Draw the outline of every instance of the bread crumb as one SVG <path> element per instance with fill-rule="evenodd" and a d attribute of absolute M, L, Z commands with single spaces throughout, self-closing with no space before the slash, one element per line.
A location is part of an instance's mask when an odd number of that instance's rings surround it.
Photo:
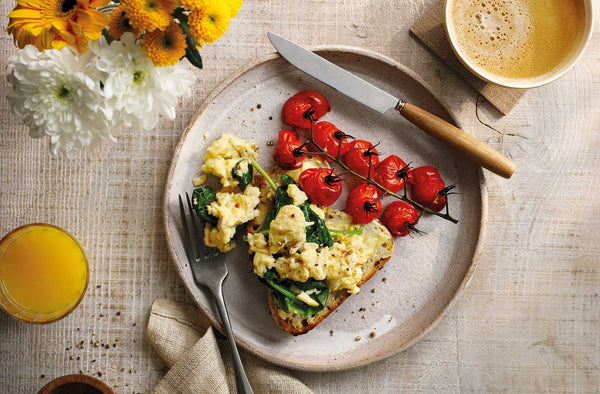
<path fill-rule="evenodd" d="M 370 334 L 371 339 L 372 338 L 376 336 L 376 332 L 374 331 L 373 330 Z"/>
<path fill-rule="evenodd" d="M 357 336 L 355 339 L 355 341 L 360 341 L 362 339 L 361 336 Z"/>
<path fill-rule="evenodd" d="M 333 336 L 334 332 L 333 330 L 330 330 L 330 336 Z"/>

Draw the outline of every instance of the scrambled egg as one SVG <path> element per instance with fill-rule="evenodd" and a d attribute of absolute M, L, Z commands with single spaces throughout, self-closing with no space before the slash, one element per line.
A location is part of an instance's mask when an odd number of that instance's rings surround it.
<path fill-rule="evenodd" d="M 347 289 L 350 293 L 355 294 L 359 292 L 358 284 L 361 280 L 363 273 L 362 269 L 365 263 L 386 240 L 385 236 L 373 233 L 353 234 L 334 234 L 334 244 L 330 247 L 320 247 L 316 243 L 306 242 L 304 227 L 310 224 L 306 222 L 300 209 L 291 204 L 282 208 L 276 218 L 272 223 L 267 238 L 263 233 L 248 234 L 249 249 L 254 255 L 253 264 L 255 273 L 262 277 L 267 270 L 274 268 L 281 278 L 285 278 L 300 282 L 304 282 L 311 278 L 318 280 L 325 280 L 332 291 Z M 351 223 L 350 215 L 342 214 L 338 217 L 326 219 L 327 228 L 342 230 L 354 230 L 360 227 Z M 322 209 L 312 206 L 319 216 L 324 215 Z M 294 218 L 290 217 L 291 212 L 295 214 Z M 306 297 L 300 295 L 303 302 Z M 296 217 L 301 214 L 301 220 Z"/>
<path fill-rule="evenodd" d="M 306 236 L 305 227 L 311 225 L 311 222 L 306 222 L 304 214 L 301 209 L 294 205 L 286 205 L 281 208 L 274 219 L 270 222 L 269 236 L 268 241 L 269 251 L 272 255 L 280 253 L 285 254 L 294 254 L 303 246 L 306 241 Z"/>
<path fill-rule="evenodd" d="M 293 200 L 293 204 L 296 205 L 300 205 L 306 201 L 308 200 L 308 198 L 306 194 L 296 185 L 292 184 L 288 186 L 287 191 L 287 195 Z"/>
<path fill-rule="evenodd" d="M 257 147 L 255 143 L 249 143 L 242 139 L 231 134 L 226 133 L 210 145 L 207 151 L 204 164 L 200 169 L 207 174 L 212 174 L 220 178 L 223 187 L 232 187 L 238 185 L 238 181 L 232 177 L 232 172 L 238 162 L 245 160 L 257 158 Z M 241 163 L 241 169 L 246 170 L 248 164 Z"/>
<path fill-rule="evenodd" d="M 325 280 L 332 291 L 345 289 L 354 294 L 359 292 L 358 284 L 362 278 L 364 264 L 386 240 L 384 236 L 373 233 L 359 235 L 355 234 L 333 234 L 335 243 L 330 247 L 319 247 L 317 243 L 307 242 L 305 228 L 313 223 L 306 221 L 302 210 L 297 206 L 308 200 L 306 194 L 295 185 L 289 185 L 286 193 L 292 199 L 293 204 L 282 207 L 271 223 L 267 234 L 261 233 L 248 233 L 249 251 L 254 254 L 253 262 L 254 272 L 262 278 L 268 269 L 275 269 L 281 277 L 304 283 L 310 278 Z M 217 226 L 207 224 L 204 231 L 206 245 L 217 248 L 225 253 L 235 247 L 234 235 L 237 227 L 259 216 L 258 206 L 260 201 L 267 207 L 274 194 L 266 190 L 266 195 L 260 196 L 259 187 L 247 186 L 243 193 L 237 188 L 238 182 L 231 174 L 238 162 L 257 158 L 257 146 L 231 134 L 225 134 L 208 148 L 204 164 L 201 169 L 205 174 L 213 174 L 219 178 L 224 188 L 216 193 L 216 200 L 207 206 L 208 213 L 218 218 Z M 345 214 L 326 219 L 324 210 L 314 205 L 310 205 L 314 212 L 325 220 L 328 228 L 342 230 L 354 230 L 361 227 L 352 224 L 350 216 Z M 329 167 L 327 162 L 314 157 L 305 159 L 301 169 L 284 172 L 297 181 L 301 172 L 309 168 Z M 318 305 L 307 292 L 300 291 L 296 298 L 312 306 Z M 205 177 L 195 179 L 195 183 L 201 184 L 206 181 Z M 245 169 L 248 164 L 242 163 L 240 168 Z"/>
<path fill-rule="evenodd" d="M 259 203 L 259 188 L 252 186 L 247 186 L 243 193 L 231 191 L 222 190 L 216 193 L 216 200 L 207 206 L 208 213 L 218 218 L 218 222 L 216 226 L 212 226 L 208 223 L 205 227 L 205 244 L 210 247 L 216 247 L 223 252 L 227 252 L 235 247 L 235 241 L 232 241 L 236 231 L 236 227 L 249 221 L 257 217 L 259 213 L 256 208 Z"/>

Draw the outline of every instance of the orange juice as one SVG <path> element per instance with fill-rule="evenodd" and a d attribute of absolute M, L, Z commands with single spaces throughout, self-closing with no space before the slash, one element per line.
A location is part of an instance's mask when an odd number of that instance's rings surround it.
<path fill-rule="evenodd" d="M 75 239 L 64 230 L 48 224 L 32 224 L 15 229 L 0 241 L 0 306 L 15 318 L 34 323 L 47 323 L 64 317 L 76 307 L 84 295 L 88 280 L 88 268 L 85 254 Z"/>

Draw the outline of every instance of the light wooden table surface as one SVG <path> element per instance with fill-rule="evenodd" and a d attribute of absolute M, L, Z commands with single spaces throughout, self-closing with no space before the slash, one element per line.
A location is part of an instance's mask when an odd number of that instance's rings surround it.
<path fill-rule="evenodd" d="M 581 62 L 557 83 L 530 91 L 510 115 L 504 117 L 486 104 L 480 105 L 481 118 L 503 132 L 504 137 L 480 124 L 475 117 L 475 93 L 409 35 L 407 30 L 429 4 L 430 0 L 340 1 L 248 0 L 222 40 L 202 50 L 206 67 L 198 75 L 193 98 L 182 102 L 175 122 L 162 120 L 157 130 L 147 133 L 129 132 L 97 153 L 85 153 L 71 160 L 50 158 L 45 141 L 30 139 L 20 118 L 11 113 L 5 94 L 8 88 L 4 68 L 7 57 L 15 52 L 10 36 L 1 33 L 2 73 L 0 79 L 0 234 L 28 222 L 49 222 L 70 230 L 88 249 L 91 267 L 91 283 L 82 305 L 65 320 L 44 326 L 25 325 L 0 313 L 0 393 L 33 393 L 53 377 L 81 371 L 99 376 L 119 392 L 148 392 L 165 372 L 165 366 L 146 342 L 144 335 L 150 305 L 157 296 L 185 301 L 186 295 L 167 254 L 162 225 L 161 208 L 165 180 L 173 149 L 194 111 L 211 89 L 240 66 L 272 50 L 265 33 L 272 30 L 306 45 L 337 44 L 358 46 L 388 55 L 418 72 L 450 105 L 468 131 L 512 158 L 519 168 L 510 181 L 488 175 L 489 201 L 488 237 L 474 279 L 454 310 L 424 339 L 405 352 L 369 366 L 346 372 L 323 374 L 297 373 L 316 392 L 543 392 L 598 392 L 600 388 L 599 298 L 600 284 L 600 45 L 597 21 L 593 40 Z M 0 26 L 4 31 L 14 1 L 2 1 Z M 596 16 L 600 16 L 600 2 L 594 2 Z M 110 347 L 95 347 L 93 341 Z"/>

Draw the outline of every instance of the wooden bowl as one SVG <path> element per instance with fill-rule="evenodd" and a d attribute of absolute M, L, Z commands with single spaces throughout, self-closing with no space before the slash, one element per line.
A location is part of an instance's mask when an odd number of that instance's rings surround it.
<path fill-rule="evenodd" d="M 82 374 L 72 374 L 61 376 L 51 381 L 41 388 L 38 394 L 114 394 L 114 391 L 105 383 L 91 376 Z"/>

